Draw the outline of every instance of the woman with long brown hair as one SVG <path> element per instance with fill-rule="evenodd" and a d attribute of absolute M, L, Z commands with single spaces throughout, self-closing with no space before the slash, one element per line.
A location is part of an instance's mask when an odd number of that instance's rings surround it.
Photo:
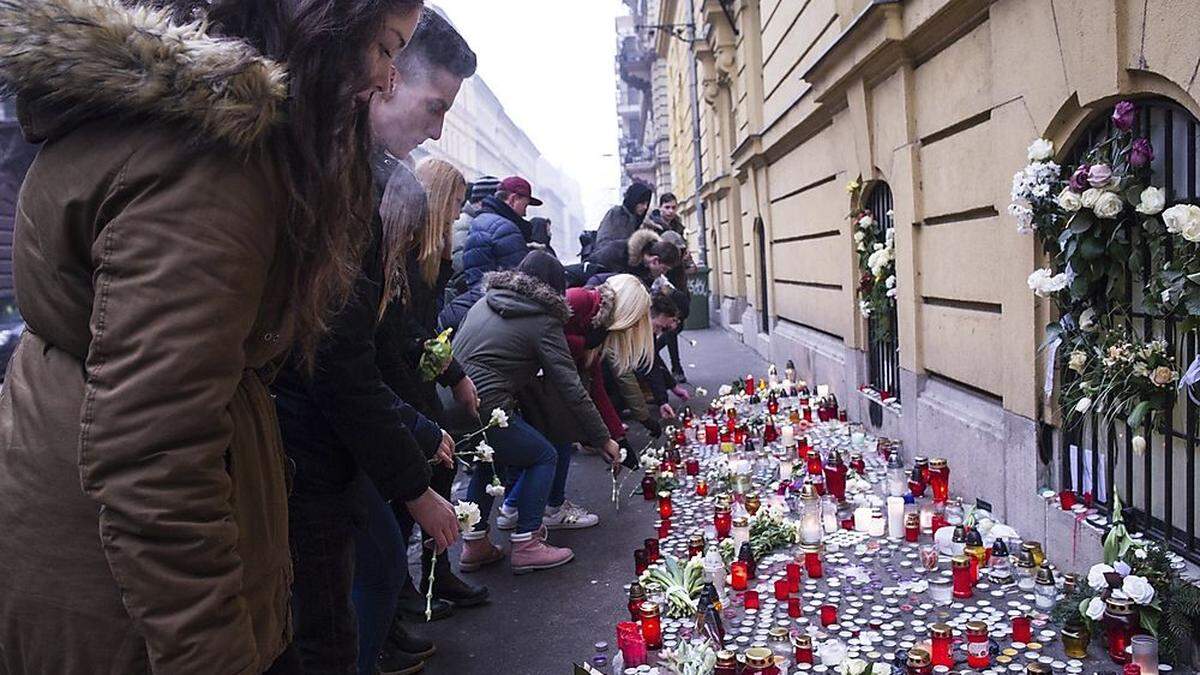
<path fill-rule="evenodd" d="M 16 93 L 24 133 L 43 146 L 24 183 L 13 245 L 16 289 L 28 329 L 13 357 L 0 398 L 0 669 L 9 673 L 284 673 L 290 632 L 286 469 L 266 381 L 272 364 L 294 343 L 300 358 L 310 364 L 331 309 L 346 300 L 372 217 L 364 107 L 372 92 L 388 86 L 390 55 L 404 47 L 415 27 L 421 0 L 216 0 L 204 17 L 187 6 L 183 24 L 169 12 L 111 0 L 6 0 L 0 4 L 0 82 Z"/>

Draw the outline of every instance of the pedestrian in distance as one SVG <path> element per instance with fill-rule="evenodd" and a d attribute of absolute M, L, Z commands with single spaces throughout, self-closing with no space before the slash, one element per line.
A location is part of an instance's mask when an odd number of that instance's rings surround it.
<path fill-rule="evenodd" d="M 453 238 L 452 259 L 454 275 L 459 275 L 462 271 L 462 251 L 470 231 L 471 222 L 481 212 L 483 199 L 494 194 L 499 189 L 500 179 L 490 175 L 482 175 L 469 185 L 467 203 L 463 205 L 461 212 L 453 226 Z"/>
<path fill-rule="evenodd" d="M 388 86 L 389 59 L 410 40 L 422 6 L 418 0 L 315 0 L 263 14 L 256 3 L 216 0 L 196 22 L 195 1 L 151 6 L 95 0 L 11 0 L 0 4 L 0 82 L 16 94 L 26 137 L 43 144 L 23 188 L 13 245 L 21 313 L 28 324 L 0 392 L 0 624 L 0 673 L 298 673 L 291 640 L 286 464 L 267 386 L 275 363 L 291 348 L 300 369 L 312 369 L 329 312 L 349 295 L 372 204 L 365 129 L 358 125 L 366 100 Z"/>

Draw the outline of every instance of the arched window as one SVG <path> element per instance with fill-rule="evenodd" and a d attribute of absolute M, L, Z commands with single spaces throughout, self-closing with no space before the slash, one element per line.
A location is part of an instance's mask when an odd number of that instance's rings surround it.
<path fill-rule="evenodd" d="M 900 400 L 899 357 L 896 312 L 896 305 L 894 299 L 888 305 L 886 311 L 871 317 L 868 321 L 868 355 L 869 383 L 876 392 Z M 878 181 L 872 187 L 864 206 L 872 214 L 875 224 L 874 241 L 883 241 L 887 230 L 893 227 L 892 211 L 893 207 L 893 195 L 886 182 Z"/>
<path fill-rule="evenodd" d="M 1164 538 L 1170 547 L 1194 562 L 1200 562 L 1200 543 L 1196 530 L 1200 507 L 1197 500 L 1197 460 L 1200 453 L 1200 423 L 1197 404 L 1181 392 L 1165 417 L 1166 427 L 1160 434 L 1148 420 L 1134 430 L 1121 420 L 1101 429 L 1100 414 L 1093 412 L 1060 430 L 1061 488 L 1090 496 L 1103 512 L 1110 508 L 1114 487 L 1120 495 L 1126 520 L 1143 533 Z M 1183 203 L 1200 204 L 1200 160 L 1197 118 L 1180 105 L 1165 99 L 1138 100 L 1138 136 L 1149 139 L 1154 150 L 1152 185 L 1166 190 L 1167 206 Z M 1181 371 L 1197 357 L 1197 331 L 1185 331 L 1173 320 L 1164 320 L 1145 309 L 1144 290 L 1151 275 L 1149 248 L 1139 227 L 1131 227 L 1133 253 L 1131 274 L 1124 287 L 1125 303 L 1130 309 L 1123 317 L 1127 326 L 1143 339 L 1166 339 L 1177 359 Z M 1089 148 L 1112 133 L 1111 108 L 1086 130 L 1066 159 L 1067 166 L 1077 166 Z M 1145 451 L 1135 451 L 1133 437 L 1142 436 L 1146 441 Z M 1066 370 L 1063 385 L 1070 383 L 1074 374 Z M 1135 218 L 1137 214 L 1127 210 L 1127 217 Z"/>

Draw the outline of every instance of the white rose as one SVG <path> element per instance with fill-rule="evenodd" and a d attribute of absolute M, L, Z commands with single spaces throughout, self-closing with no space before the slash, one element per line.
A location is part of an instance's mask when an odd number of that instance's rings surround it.
<path fill-rule="evenodd" d="M 1200 206 L 1185 204 L 1179 204 L 1163 211 L 1162 216 L 1168 232 L 1179 234 L 1185 239 L 1192 242 L 1200 241 Z"/>
<path fill-rule="evenodd" d="M 1160 213 L 1165 206 L 1166 196 L 1164 191 L 1152 186 L 1144 189 L 1140 195 L 1140 202 L 1135 208 L 1137 212 L 1146 215 L 1154 215 Z"/>
<path fill-rule="evenodd" d="M 718 394 L 720 396 L 726 396 L 732 393 L 732 389 L 731 385 L 725 384 L 719 387 Z"/>
<path fill-rule="evenodd" d="M 1087 580 L 1089 587 L 1096 591 L 1102 591 L 1108 588 L 1108 582 L 1105 577 L 1106 574 L 1110 574 L 1115 572 L 1114 568 L 1106 564 L 1099 563 L 1092 566 L 1089 571 L 1087 576 Z"/>
<path fill-rule="evenodd" d="M 485 441 L 480 441 L 476 448 L 476 452 L 477 458 L 481 461 L 492 462 L 494 458 L 494 449 Z"/>
<path fill-rule="evenodd" d="M 1096 313 L 1094 309 L 1089 308 L 1080 315 L 1079 324 L 1080 329 L 1087 332 L 1091 332 L 1095 330 L 1096 326 Z"/>
<path fill-rule="evenodd" d="M 1028 148 L 1027 153 L 1027 157 L 1030 162 L 1043 162 L 1050 159 L 1053 156 L 1054 148 L 1052 141 L 1044 138 L 1039 138 L 1032 143 Z"/>
<path fill-rule="evenodd" d="M 1097 200 L 1094 206 L 1094 211 L 1097 216 L 1103 218 L 1114 218 L 1120 214 L 1123 209 L 1123 201 L 1120 196 L 1112 192 L 1105 191 Z"/>
<path fill-rule="evenodd" d="M 869 664 L 865 661 L 860 659 L 851 659 L 843 662 L 839 670 L 842 675 L 862 675 L 866 670 Z"/>
<path fill-rule="evenodd" d="M 886 279 L 885 285 L 889 288 L 895 287 L 896 281 L 895 275 L 891 275 Z"/>
<path fill-rule="evenodd" d="M 1064 210 L 1073 212 L 1078 210 L 1082 207 L 1082 202 L 1080 194 L 1073 191 L 1069 188 L 1065 188 L 1059 195 L 1057 199 L 1058 205 Z"/>
<path fill-rule="evenodd" d="M 1089 188 L 1082 193 L 1081 198 L 1081 205 L 1089 209 L 1094 207 L 1103 192 L 1096 188 Z"/>
<path fill-rule="evenodd" d="M 1069 284 L 1069 276 L 1065 273 L 1055 274 L 1049 269 L 1042 268 L 1033 271 L 1027 279 L 1027 283 L 1030 289 L 1039 297 L 1046 297 L 1051 294 L 1064 290 Z"/>
<path fill-rule="evenodd" d="M 1088 617 L 1094 621 L 1102 619 L 1105 613 L 1105 603 L 1100 597 L 1092 597 L 1086 608 L 1085 613 Z"/>
<path fill-rule="evenodd" d="M 865 236 L 861 230 L 854 233 L 854 240 L 857 242 L 862 242 Z"/>
<path fill-rule="evenodd" d="M 1092 399 L 1088 397 L 1082 397 L 1078 402 L 1075 408 L 1075 412 L 1082 413 L 1086 412 L 1090 408 L 1092 404 Z"/>
<path fill-rule="evenodd" d="M 1137 604 L 1144 605 L 1150 604 L 1153 600 L 1155 595 L 1155 591 L 1153 587 L 1146 578 L 1135 575 L 1129 575 L 1123 580 L 1122 591 L 1124 593 Z"/>
<path fill-rule="evenodd" d="M 1140 560 L 1144 560 L 1148 557 L 1144 546 L 1138 545 L 1134 550 L 1134 554 L 1136 558 Z"/>

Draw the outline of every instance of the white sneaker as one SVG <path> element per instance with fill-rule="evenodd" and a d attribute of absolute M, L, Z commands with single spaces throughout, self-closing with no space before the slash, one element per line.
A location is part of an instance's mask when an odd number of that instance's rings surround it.
<path fill-rule="evenodd" d="M 497 528 L 504 531 L 513 530 L 517 524 L 518 516 L 518 509 L 509 509 L 506 505 L 502 504 L 497 517 Z"/>
<path fill-rule="evenodd" d="M 593 527 L 598 524 L 599 520 L 598 516 L 566 500 L 557 510 L 547 507 L 543 519 L 543 523 L 546 528 L 551 530 L 564 529 L 581 529 Z"/>

